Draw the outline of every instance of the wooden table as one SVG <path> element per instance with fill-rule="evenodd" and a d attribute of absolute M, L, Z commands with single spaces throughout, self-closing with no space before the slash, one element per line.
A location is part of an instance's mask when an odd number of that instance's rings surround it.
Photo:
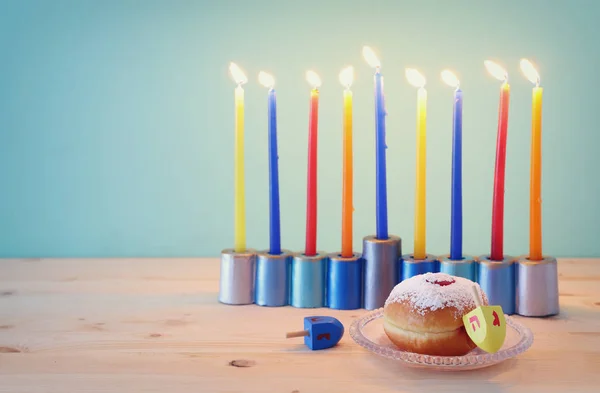
<path fill-rule="evenodd" d="M 218 259 L 23 259 L 0 261 L 0 392 L 164 392 L 370 392 L 518 392 L 600 392 L 600 259 L 559 260 L 561 315 L 547 319 L 517 318 L 532 329 L 536 338 L 530 350 L 514 359 L 483 370 L 450 373 L 410 369 L 366 351 L 355 343 L 347 333 L 336 348 L 312 352 L 303 346 L 302 339 L 284 339 L 284 332 L 301 329 L 302 317 L 314 314 L 327 314 L 337 317 L 347 326 L 365 310 L 344 311 L 221 305 L 217 302 L 219 267 Z"/>

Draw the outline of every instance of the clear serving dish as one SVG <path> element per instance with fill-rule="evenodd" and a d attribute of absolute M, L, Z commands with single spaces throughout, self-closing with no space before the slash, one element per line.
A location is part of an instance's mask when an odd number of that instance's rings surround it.
<path fill-rule="evenodd" d="M 530 329 L 505 314 L 507 328 L 505 341 L 503 346 L 498 352 L 491 354 L 477 348 L 463 356 L 432 356 L 403 351 L 394 346 L 385 333 L 383 327 L 383 307 L 370 312 L 354 321 L 350 326 L 349 333 L 355 342 L 375 354 L 398 361 L 407 366 L 449 371 L 471 370 L 488 367 L 514 357 L 526 351 L 533 344 L 533 335 Z"/>

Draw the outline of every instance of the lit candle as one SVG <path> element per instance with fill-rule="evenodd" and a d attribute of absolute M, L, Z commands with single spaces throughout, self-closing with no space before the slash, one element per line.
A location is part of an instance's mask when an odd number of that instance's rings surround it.
<path fill-rule="evenodd" d="M 376 138 L 376 235 L 377 239 L 384 240 L 388 239 L 387 203 L 386 176 L 386 162 L 385 119 L 386 115 L 385 102 L 385 98 L 383 88 L 383 77 L 381 74 L 381 64 L 377 57 L 371 48 L 365 46 L 363 49 L 363 55 L 368 64 L 375 69 L 375 116 Z"/>
<path fill-rule="evenodd" d="M 277 140 L 276 94 L 274 88 L 274 78 L 269 74 L 261 71 L 259 74 L 259 82 L 264 86 L 269 88 L 268 95 L 268 140 L 269 162 L 269 197 L 270 219 L 270 248 L 269 252 L 272 256 L 281 254 L 280 215 L 279 188 Z"/>
<path fill-rule="evenodd" d="M 242 85 L 247 83 L 247 78 L 243 71 L 234 63 L 230 63 L 230 72 L 237 85 L 235 92 L 235 107 L 234 162 L 234 248 L 235 252 L 242 252 L 246 250 L 245 206 L 244 157 L 244 92 Z"/>
<path fill-rule="evenodd" d="M 504 82 L 501 86 L 498 123 L 496 157 L 493 200 L 492 221 L 492 235 L 490 259 L 496 261 L 500 261 L 504 259 L 503 246 L 503 232 L 504 198 L 505 170 L 508 114 L 510 93 L 510 89 L 507 72 L 499 65 L 491 61 L 485 61 L 484 64 L 490 74 L 499 80 Z"/>
<path fill-rule="evenodd" d="M 308 155 L 307 186 L 306 232 L 305 253 L 306 256 L 315 256 L 317 252 L 316 247 L 317 221 L 317 150 L 318 128 L 318 114 L 319 92 L 318 88 L 322 84 L 319 76 L 313 71 L 306 72 L 306 79 L 312 87 L 310 101 L 309 124 Z"/>
<path fill-rule="evenodd" d="M 538 73 L 532 63 L 525 59 L 520 62 L 521 69 L 529 81 L 535 85 L 532 94 L 532 129 L 531 142 L 530 197 L 530 247 L 529 260 L 539 261 L 543 259 L 542 252 L 541 213 L 541 165 L 542 101 L 543 88 L 539 86 L 540 82 L 540 78 Z"/>
<path fill-rule="evenodd" d="M 342 206 L 342 239 L 341 256 L 345 258 L 351 258 L 353 255 L 353 246 L 352 244 L 353 236 L 353 151 L 352 132 L 353 128 L 352 123 L 352 91 L 349 89 L 353 81 L 354 73 L 352 67 L 346 67 L 340 73 L 339 78 L 342 85 L 346 87 L 343 94 L 343 183 Z"/>
<path fill-rule="evenodd" d="M 406 69 L 406 77 L 409 83 L 414 86 L 419 88 L 417 95 L 417 125 L 416 148 L 416 181 L 415 204 L 415 216 L 414 245 L 413 256 L 415 260 L 421 260 L 426 258 L 426 117 L 427 93 L 424 87 L 426 80 L 424 76 L 414 69 Z"/>
<path fill-rule="evenodd" d="M 444 70 L 441 74 L 442 80 L 448 85 L 455 88 L 454 96 L 453 119 L 452 150 L 451 192 L 451 221 L 450 244 L 450 260 L 463 260 L 462 247 L 463 243 L 462 238 L 463 233 L 462 220 L 462 117 L 463 95 L 458 78 L 449 70 Z"/>

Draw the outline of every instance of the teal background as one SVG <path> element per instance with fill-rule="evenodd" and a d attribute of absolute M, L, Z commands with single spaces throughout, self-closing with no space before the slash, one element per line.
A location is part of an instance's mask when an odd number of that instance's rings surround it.
<path fill-rule="evenodd" d="M 544 91 L 543 136 L 543 212 L 544 252 L 558 256 L 598 256 L 600 220 L 598 169 L 600 165 L 598 118 L 599 3 L 595 1 L 426 1 L 183 1 L 1 1 L 0 10 L 0 257 L 215 256 L 233 244 L 233 83 L 228 73 L 228 62 L 235 61 L 247 72 L 246 99 L 246 165 L 248 246 L 260 249 L 268 248 L 267 91 L 256 81 L 260 69 L 274 74 L 278 93 L 282 234 L 282 247 L 297 251 L 304 246 L 309 85 L 304 78 L 306 69 L 314 69 L 322 78 L 319 133 L 318 248 L 327 251 L 340 250 L 341 203 L 341 138 L 342 90 L 337 74 L 346 65 L 354 65 L 355 247 L 360 252 L 362 236 L 375 234 L 373 73 L 361 56 L 362 45 L 372 45 L 382 61 L 387 99 L 389 231 L 402 237 L 404 252 L 413 250 L 416 90 L 405 81 L 404 67 L 417 67 L 428 79 L 427 251 L 436 254 L 449 252 L 449 231 L 452 89 L 442 84 L 439 73 L 446 67 L 458 73 L 464 93 L 464 251 L 473 254 L 489 253 L 493 175 L 499 89 L 500 83 L 487 74 L 482 61 L 492 58 L 507 67 L 512 87 L 506 169 L 505 252 L 514 255 L 528 252 L 529 216 L 530 83 L 519 73 L 519 58 L 528 57 L 538 65 Z"/>

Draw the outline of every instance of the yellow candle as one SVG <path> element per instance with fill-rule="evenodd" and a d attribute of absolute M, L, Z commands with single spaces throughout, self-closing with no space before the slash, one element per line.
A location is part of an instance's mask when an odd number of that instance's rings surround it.
<path fill-rule="evenodd" d="M 426 258 L 426 116 L 427 94 L 426 90 L 424 89 L 425 79 L 417 70 L 409 69 L 406 72 L 407 79 L 413 86 L 418 87 L 417 100 L 417 118 L 416 151 L 416 179 L 415 202 L 415 220 L 413 257 L 418 260 Z"/>
<path fill-rule="evenodd" d="M 527 60 L 523 59 L 521 62 L 521 68 L 523 72 L 530 81 L 535 84 L 532 93 L 532 118 L 531 141 L 531 157 L 530 180 L 530 245 L 529 260 L 539 261 L 543 259 L 542 251 L 541 210 L 541 145 L 542 99 L 543 89 L 539 85 L 540 79 L 538 74 L 533 65 Z"/>
<path fill-rule="evenodd" d="M 244 149 L 244 91 L 241 85 L 247 81 L 246 77 L 236 64 L 231 63 L 230 70 L 234 79 L 238 84 L 235 90 L 235 132 L 234 155 L 234 248 L 235 252 L 242 252 L 246 250 L 245 205 Z"/>
<path fill-rule="evenodd" d="M 339 74 L 340 81 L 346 88 L 343 94 L 343 184 L 342 207 L 342 240 L 341 255 L 345 258 L 350 258 L 353 254 L 353 216 L 353 165 L 352 116 L 352 94 L 350 87 L 353 81 L 353 67 L 347 67 Z"/>

